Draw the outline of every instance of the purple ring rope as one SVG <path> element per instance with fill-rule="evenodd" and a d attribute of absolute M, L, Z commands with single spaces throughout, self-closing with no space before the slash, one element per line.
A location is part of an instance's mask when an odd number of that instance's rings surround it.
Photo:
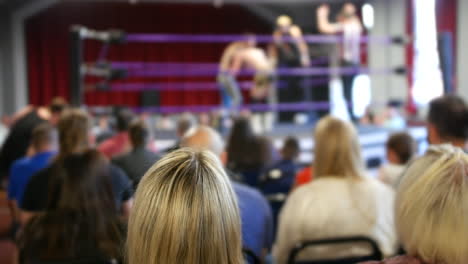
<path fill-rule="evenodd" d="M 167 83 L 120 83 L 112 84 L 109 91 L 152 91 L 156 90 L 161 91 L 186 91 L 190 90 L 199 91 L 219 91 L 220 89 L 218 83 L 214 82 L 171 82 Z M 314 78 L 313 80 L 304 80 L 304 87 L 313 87 L 319 85 L 325 84 L 329 82 L 329 78 Z M 244 81 L 238 83 L 240 88 L 243 90 L 248 90 L 252 88 L 253 84 L 252 82 Z M 284 89 L 288 88 L 287 83 L 283 82 L 277 82 L 279 83 L 275 86 L 280 89 Z"/>
<path fill-rule="evenodd" d="M 329 102 L 303 102 L 299 103 L 287 103 L 271 105 L 267 104 L 258 104 L 244 105 L 239 107 L 240 110 L 244 109 L 248 109 L 254 111 L 301 111 L 324 110 L 329 109 L 331 105 Z M 211 111 L 220 110 L 224 108 L 219 105 L 197 105 L 195 106 L 171 106 L 149 107 L 137 107 L 133 108 L 134 111 L 139 113 L 146 112 L 158 113 L 167 114 L 172 113 L 195 112 L 207 112 Z"/>
<path fill-rule="evenodd" d="M 169 83 L 139 83 L 117 84 L 112 84 L 110 91 L 147 91 L 151 90 L 166 91 L 189 90 L 204 91 L 218 91 L 220 90 L 216 82 L 171 82 Z M 239 87 L 244 90 L 247 90 L 251 88 L 253 84 L 252 82 L 239 82 Z"/>
<path fill-rule="evenodd" d="M 236 41 L 244 41 L 248 39 L 246 36 L 233 34 L 206 34 L 202 35 L 190 34 L 143 34 L 137 33 L 135 34 L 128 34 L 126 40 L 129 42 L 152 43 L 228 43 Z M 333 43 L 342 42 L 342 36 L 327 35 L 304 35 L 303 38 L 306 43 Z M 372 37 L 364 36 L 360 38 L 362 43 L 373 42 L 384 44 L 392 44 L 392 37 Z M 255 40 L 259 43 L 270 43 L 275 42 L 275 39 L 270 35 L 256 35 Z M 280 39 L 284 42 L 296 42 L 297 40 L 291 37 L 283 37 Z"/>
<path fill-rule="evenodd" d="M 113 68 L 133 70 L 152 69 L 156 68 L 157 69 L 163 68 L 168 69 L 168 68 L 173 69 L 194 69 L 192 68 L 199 69 L 213 69 L 217 70 L 219 67 L 219 63 L 203 62 L 141 62 L 131 61 L 127 62 L 119 61 L 113 61 L 115 62 L 110 62 L 110 66 Z M 324 56 L 322 57 L 318 57 L 311 61 L 311 65 L 315 65 L 328 62 L 330 57 Z"/>
<path fill-rule="evenodd" d="M 391 69 L 371 69 L 364 67 L 313 67 L 309 68 L 279 68 L 271 74 L 282 76 L 320 76 L 337 74 L 342 75 L 348 75 L 361 73 L 372 74 L 388 74 L 394 71 Z M 186 69 L 182 70 L 175 68 L 163 68 L 159 69 L 128 70 L 128 77 L 163 77 L 172 76 L 189 77 L 200 76 L 209 77 L 218 75 L 220 72 L 216 69 Z M 241 77 L 247 77 L 256 75 L 256 71 L 250 70 L 244 70 L 239 72 L 236 76 Z"/>
<path fill-rule="evenodd" d="M 112 68 L 130 69 L 135 70 L 139 69 L 158 68 L 174 68 L 181 69 L 190 68 L 216 69 L 220 68 L 218 63 L 207 63 L 209 62 L 202 63 L 180 62 L 111 62 L 110 64 Z"/>

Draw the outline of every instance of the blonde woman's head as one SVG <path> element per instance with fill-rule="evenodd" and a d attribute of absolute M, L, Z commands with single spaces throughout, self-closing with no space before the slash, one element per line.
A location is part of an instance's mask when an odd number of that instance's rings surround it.
<path fill-rule="evenodd" d="M 397 193 L 396 210 L 396 220 L 398 235 L 405 248 L 409 254 L 420 257 L 426 263 L 446 263 L 457 264 L 468 263 L 468 157 L 461 149 L 446 145 L 431 147 L 425 155 L 411 163 L 404 175 Z"/>
<path fill-rule="evenodd" d="M 325 176 L 359 178 L 363 175 L 364 169 L 364 164 L 361 155 L 360 145 L 356 131 L 351 124 L 331 116 L 328 116 L 321 119 L 318 123 L 315 129 L 314 138 L 315 145 L 314 150 L 314 175 L 317 177 L 327 177 Z"/>
<path fill-rule="evenodd" d="M 241 244 L 241 228 L 237 202 L 229 180 L 218 158 L 210 152 L 187 149 L 180 149 L 167 155 L 149 169 L 142 179 L 136 192 L 134 206 L 129 221 L 127 246 L 128 262 L 132 264 L 186 263 L 213 264 L 223 263 L 230 264 L 239 264 L 243 262 Z"/>

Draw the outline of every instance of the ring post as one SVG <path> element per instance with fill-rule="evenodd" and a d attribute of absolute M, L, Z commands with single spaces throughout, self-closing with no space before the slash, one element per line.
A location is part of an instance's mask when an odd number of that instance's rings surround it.
<path fill-rule="evenodd" d="M 71 106 L 80 107 L 83 101 L 82 99 L 83 83 L 83 78 L 82 74 L 81 69 L 83 54 L 83 45 L 81 35 L 82 27 L 77 25 L 73 25 L 70 30 L 70 92 Z"/>

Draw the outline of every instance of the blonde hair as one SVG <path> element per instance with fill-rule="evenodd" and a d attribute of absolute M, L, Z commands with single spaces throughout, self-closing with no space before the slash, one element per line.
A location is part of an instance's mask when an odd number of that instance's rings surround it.
<path fill-rule="evenodd" d="M 281 16 L 277 17 L 276 24 L 277 22 L 277 26 L 286 27 L 291 26 L 292 24 L 292 20 L 290 16 L 284 15 L 279 15 Z"/>
<path fill-rule="evenodd" d="M 135 197 L 135 204 L 129 220 L 127 248 L 127 256 L 129 264 L 190 263 L 219 264 L 217 263 L 236 264 L 243 263 L 241 243 L 240 219 L 236 199 L 228 178 L 220 162 L 215 155 L 208 151 L 197 151 L 185 148 L 173 152 L 167 155 L 149 169 L 140 182 Z"/>
<path fill-rule="evenodd" d="M 468 262 L 468 157 L 461 149 L 446 145 L 442 145 L 430 148 L 424 156 L 411 163 L 404 175 L 397 193 L 396 210 L 396 222 L 398 235 L 408 253 L 418 257 L 428 263 L 444 263 L 459 264 Z"/>
<path fill-rule="evenodd" d="M 314 161 L 314 177 L 320 177 L 333 176 L 359 178 L 363 176 L 364 172 L 364 163 L 362 159 L 358 137 L 355 129 L 351 124 L 331 116 L 326 116 L 319 121 L 316 127 L 314 135 L 314 140 L 315 144 L 314 151 L 315 156 Z"/>

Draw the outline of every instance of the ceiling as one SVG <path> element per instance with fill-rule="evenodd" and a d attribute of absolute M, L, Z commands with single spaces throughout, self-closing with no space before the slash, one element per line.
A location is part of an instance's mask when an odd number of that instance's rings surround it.
<path fill-rule="evenodd" d="M 88 1 L 110 1 L 131 2 L 135 3 L 142 2 L 155 2 L 178 3 L 183 2 L 186 3 L 244 3 L 253 3 L 251 2 L 260 3 L 284 3 L 282 4 L 291 3 L 298 3 L 323 2 L 323 0 L 58 0 L 61 1 L 83 1 L 81 2 Z M 38 1 L 36 0 L 0 0 L 0 5 L 4 5 L 6 4 L 9 6 L 19 6 L 25 3 L 29 2 Z M 346 0 L 329 0 L 326 2 L 342 2 Z"/>

